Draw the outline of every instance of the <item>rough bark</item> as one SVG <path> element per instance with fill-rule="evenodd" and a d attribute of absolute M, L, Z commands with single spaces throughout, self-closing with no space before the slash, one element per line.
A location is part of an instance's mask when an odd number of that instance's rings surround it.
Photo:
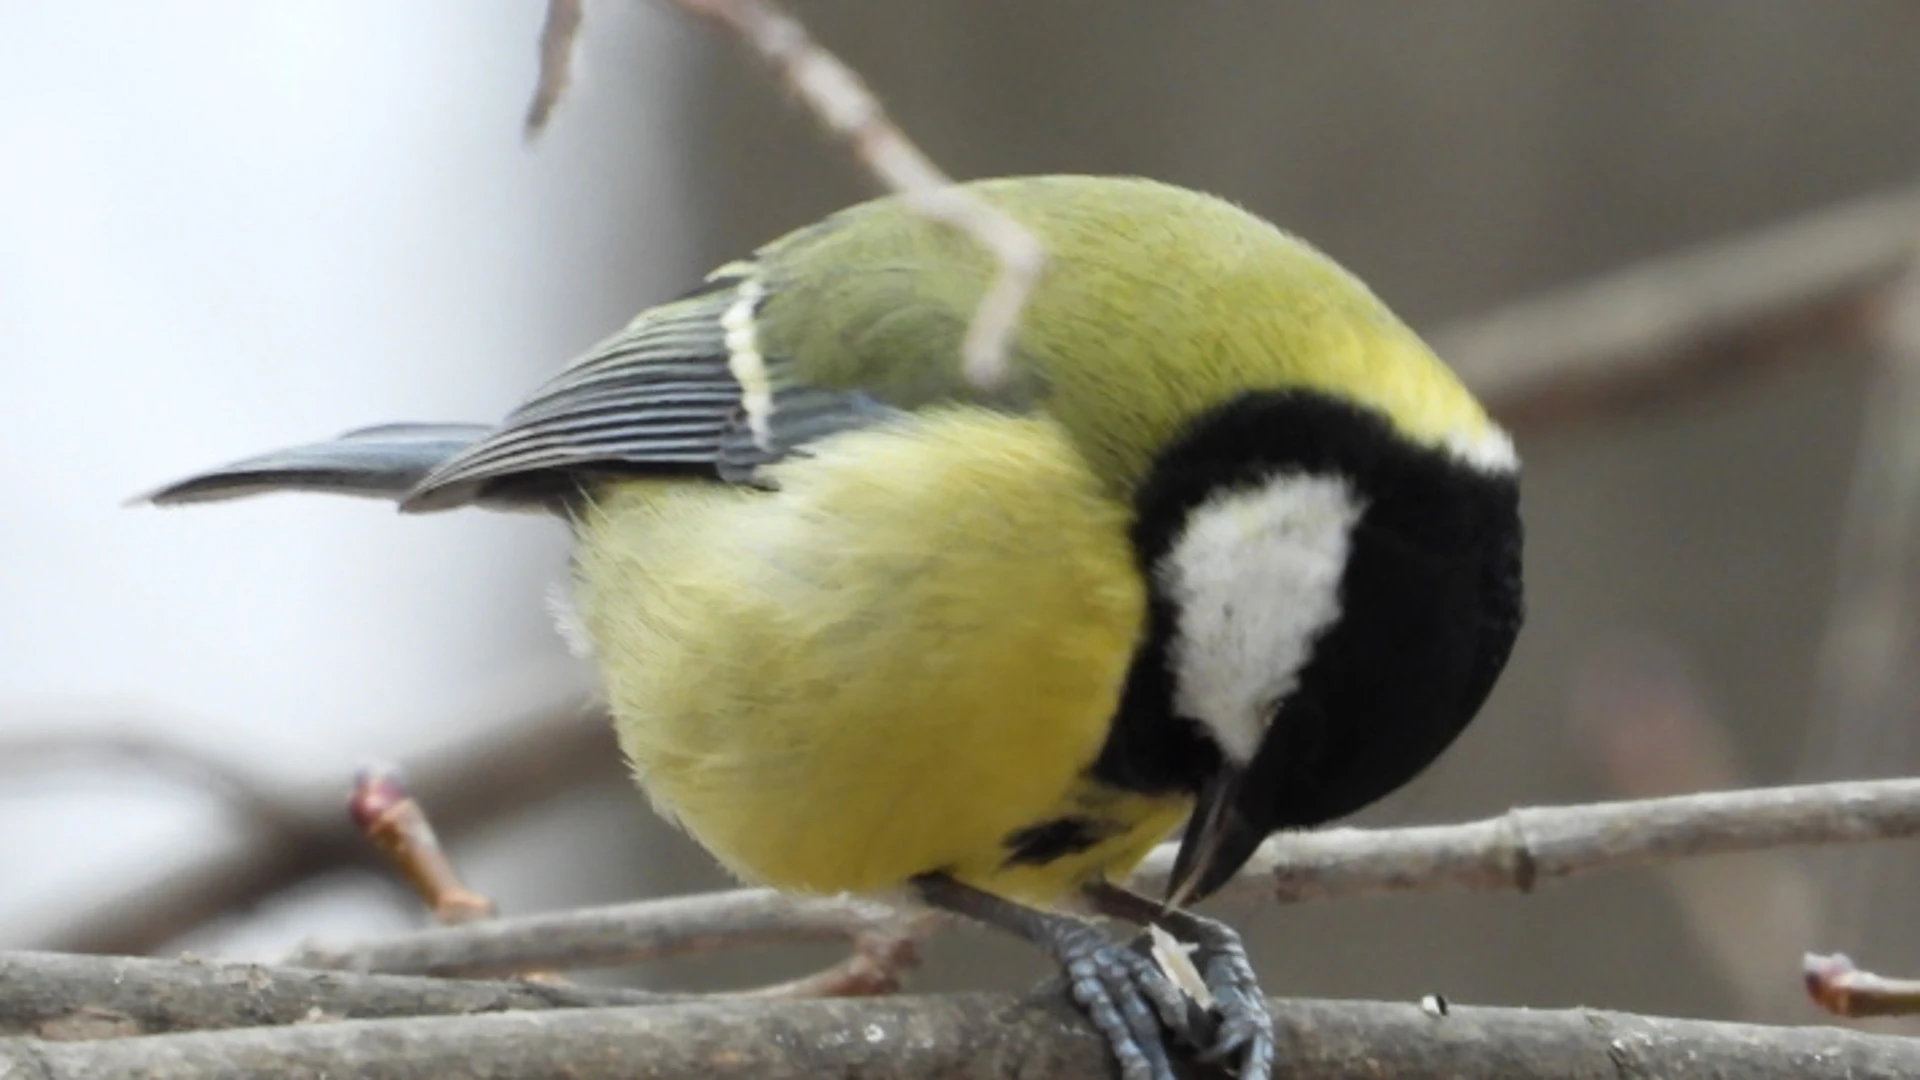
<path fill-rule="evenodd" d="M 400 1020 L 347 1021 L 290 1027 L 66 1043 L 24 1038 L 0 1040 L 0 1071 L 43 1080 L 235 1080 L 268 1075 L 293 1080 L 350 1076 L 376 1080 L 413 1080 L 454 1075 L 482 1080 L 609 1080 L 750 1077 L 754 1080 L 795 1080 L 825 1076 L 860 1080 L 1111 1080 L 1112 1067 L 1103 1046 L 1069 1006 L 994 995 L 766 1003 L 710 1003 Z M 1667 1080 L 1885 1080 L 1920 1075 L 1920 1041 L 1826 1028 L 1772 1028 L 1580 1010 L 1453 1009 L 1442 1015 L 1414 1004 L 1286 1000 L 1274 1002 L 1281 1047 L 1276 1071 L 1292 1080 L 1551 1077 L 1574 1080 L 1661 1076 Z"/>

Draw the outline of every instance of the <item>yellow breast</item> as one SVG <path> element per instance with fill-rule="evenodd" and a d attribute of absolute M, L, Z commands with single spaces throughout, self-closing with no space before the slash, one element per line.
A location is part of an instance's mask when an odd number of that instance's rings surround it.
<path fill-rule="evenodd" d="M 1053 421 L 957 407 L 829 440 L 776 469 L 774 493 L 665 480 L 624 482 L 605 489 L 582 517 L 577 557 L 580 614 L 601 662 L 622 745 L 655 803 L 742 877 L 800 891 L 880 891 L 938 869 L 1000 894 L 1043 904 L 1094 875 L 1124 872 L 1185 816 L 1185 800 L 1141 797 L 1091 784 L 1083 775 L 1102 744 L 1144 621 L 1145 591 L 1126 537 L 1127 509 L 1107 498 Z M 1084 819 L 1097 843 L 1038 864 L 1010 859 L 1009 836 L 1063 818 Z"/>

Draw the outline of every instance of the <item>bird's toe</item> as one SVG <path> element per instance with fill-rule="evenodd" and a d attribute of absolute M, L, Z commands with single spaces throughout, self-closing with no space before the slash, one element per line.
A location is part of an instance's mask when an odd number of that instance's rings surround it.
<path fill-rule="evenodd" d="M 1059 949 L 1071 996 L 1105 1038 L 1118 1063 L 1123 1080 L 1176 1080 L 1164 1034 L 1186 1011 L 1180 992 L 1143 956 L 1113 943 L 1091 926 L 1062 940 Z"/>

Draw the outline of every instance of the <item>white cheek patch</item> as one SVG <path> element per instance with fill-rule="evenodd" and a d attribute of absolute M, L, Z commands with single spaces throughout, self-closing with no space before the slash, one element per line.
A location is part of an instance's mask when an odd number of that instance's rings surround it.
<path fill-rule="evenodd" d="M 1177 712 L 1205 724 L 1228 759 L 1243 764 L 1253 757 L 1276 705 L 1294 690 L 1317 638 L 1340 616 L 1340 586 L 1349 553 L 1351 533 L 1364 508 L 1345 480 L 1333 477 L 1283 473 L 1256 486 L 1220 492 L 1196 508 L 1155 574 L 1174 606 L 1177 620 L 1169 654 Z"/>

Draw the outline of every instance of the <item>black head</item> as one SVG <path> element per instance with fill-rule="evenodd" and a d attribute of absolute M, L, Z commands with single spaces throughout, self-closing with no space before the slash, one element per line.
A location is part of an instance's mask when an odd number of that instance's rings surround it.
<path fill-rule="evenodd" d="M 1233 874 L 1267 835 L 1278 829 L 1317 825 L 1356 811 L 1409 782 L 1443 751 L 1480 709 L 1508 657 L 1522 620 L 1521 530 L 1515 469 L 1409 441 L 1375 412 L 1308 391 L 1249 393 L 1205 415 L 1161 455 L 1137 496 L 1133 542 L 1151 588 L 1148 634 L 1134 663 L 1113 731 L 1094 769 L 1100 779 L 1139 791 L 1187 791 L 1199 798 L 1174 875 L 1186 896 L 1203 897 Z"/>

